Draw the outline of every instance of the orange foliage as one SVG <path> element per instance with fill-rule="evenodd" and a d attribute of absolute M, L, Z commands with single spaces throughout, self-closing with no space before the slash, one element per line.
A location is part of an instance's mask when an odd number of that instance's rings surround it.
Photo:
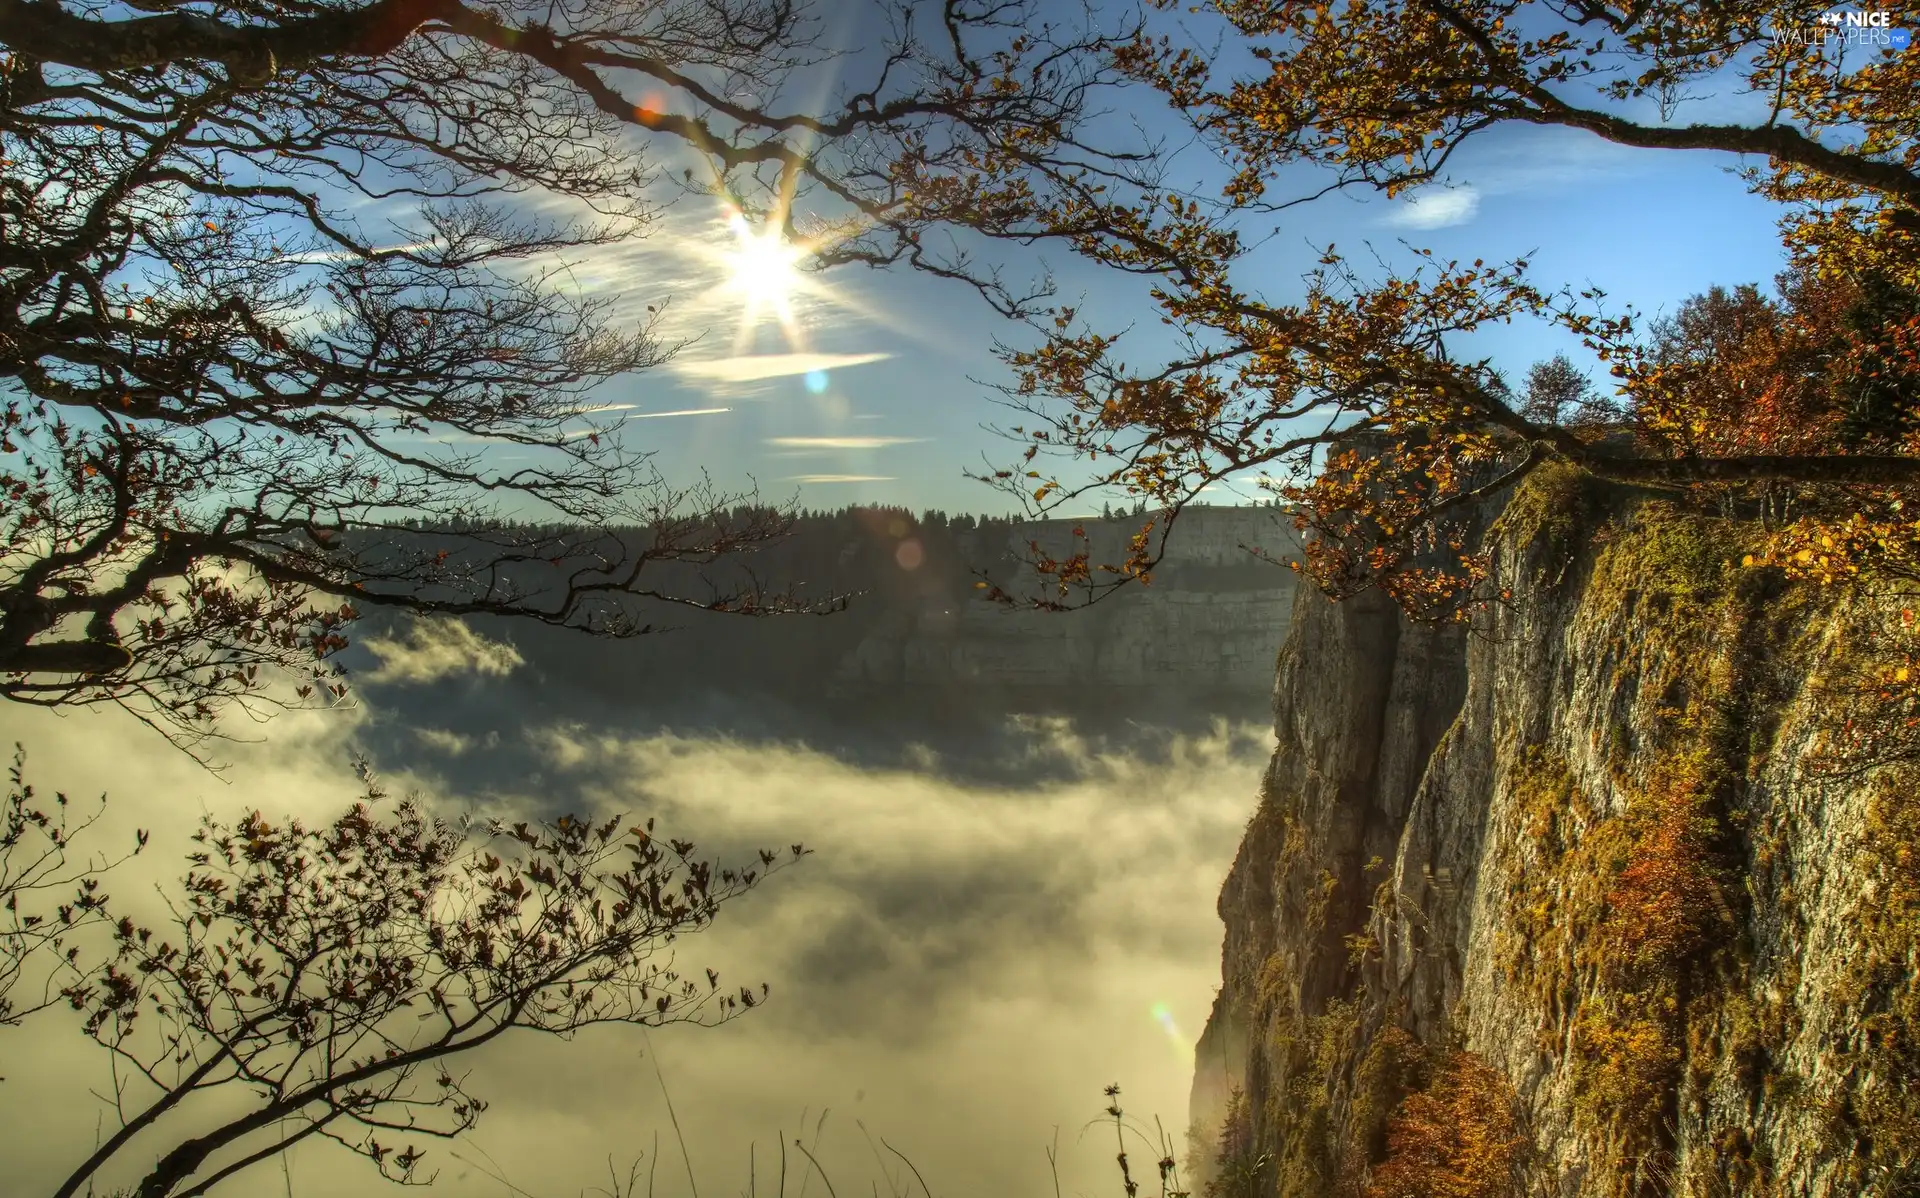
<path fill-rule="evenodd" d="M 1920 296 L 1878 276 L 1818 271 L 1802 265 L 1777 277 L 1780 300 L 1769 299 L 1751 284 L 1729 290 L 1717 287 L 1686 302 L 1674 317 L 1657 324 L 1652 341 L 1629 355 L 1618 371 L 1633 398 L 1640 431 L 1677 456 L 1824 455 L 1866 452 L 1913 454 L 1920 446 L 1911 397 L 1920 386 Z"/>
<path fill-rule="evenodd" d="M 1373 1171 L 1366 1198 L 1502 1198 L 1515 1192 L 1514 1176 L 1525 1141 L 1519 1132 L 1512 1089 L 1505 1077 L 1471 1052 L 1454 1052 L 1427 1088 L 1406 1098 L 1388 1125 L 1388 1158 Z"/>
<path fill-rule="evenodd" d="M 1330 596 L 1341 600 L 1377 585 L 1418 621 L 1463 618 L 1488 574 L 1489 558 L 1469 548 L 1469 526 L 1461 520 L 1436 520 L 1436 508 L 1486 482 L 1485 470 L 1497 455 L 1485 435 L 1437 439 L 1413 429 L 1389 441 L 1382 437 L 1378 452 L 1344 450 L 1330 454 L 1325 468 L 1307 484 L 1283 486 L 1282 494 L 1296 505 L 1295 526 L 1302 534 L 1302 557 L 1298 563 Z"/>
<path fill-rule="evenodd" d="M 1649 973 L 1665 972 L 1687 961 L 1709 945 L 1715 930 L 1725 922 L 1726 904 L 1720 890 L 1714 841 L 1719 827 L 1702 799 L 1681 781 L 1656 782 L 1655 807 L 1648 824 L 1636 838 L 1633 859 L 1621 873 L 1607 899 L 1610 931 L 1623 942 L 1624 953 L 1618 955 L 1622 967 Z"/>

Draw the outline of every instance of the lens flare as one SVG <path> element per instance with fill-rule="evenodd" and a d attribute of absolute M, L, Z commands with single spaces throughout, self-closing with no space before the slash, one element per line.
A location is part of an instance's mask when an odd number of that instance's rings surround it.
<path fill-rule="evenodd" d="M 1175 1022 L 1171 1010 L 1164 1002 L 1153 1004 L 1150 1014 L 1154 1021 L 1161 1025 L 1184 1059 L 1191 1059 L 1194 1049 L 1191 1043 Z"/>
<path fill-rule="evenodd" d="M 804 377 L 804 386 L 809 393 L 815 395 L 821 395 L 827 390 L 829 383 L 828 373 L 824 370 L 815 370 L 807 373 Z"/>

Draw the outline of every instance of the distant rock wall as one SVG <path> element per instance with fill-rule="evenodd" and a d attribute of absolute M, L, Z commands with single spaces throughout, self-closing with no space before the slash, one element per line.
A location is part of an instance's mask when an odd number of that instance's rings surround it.
<path fill-rule="evenodd" d="M 1115 599 L 1082 613 L 1054 614 L 1003 611 L 981 604 L 885 616 L 838 664 L 833 678 L 840 688 L 887 686 L 928 687 L 989 684 L 1010 689 L 1042 689 L 1064 685 L 1120 687 L 1197 686 L 1261 695 L 1269 685 L 1292 594 L 1286 585 L 1228 590 L 1181 589 L 1158 583 L 1146 599 Z"/>
<path fill-rule="evenodd" d="M 1600 499 L 1567 475 L 1550 475 L 1518 494 L 1492 537 L 1498 581 L 1519 597 L 1468 631 L 1417 627 L 1371 597 L 1334 605 L 1307 588 L 1297 597 L 1275 687 L 1276 751 L 1241 849 L 1222 890 L 1223 987 L 1199 1044 L 1191 1107 L 1195 1193 L 1316 1198 L 1341 1195 L 1774 1196 L 1920 1195 L 1920 802 L 1911 765 L 1867 756 L 1842 769 L 1859 646 L 1900 612 L 1864 600 L 1847 607 L 1736 563 L 1738 528 L 1650 503 Z M 1415 1094 L 1423 1117 L 1396 1123 Z"/>
<path fill-rule="evenodd" d="M 855 512 L 803 521 L 794 536 L 747 562 L 769 580 L 799 583 L 804 596 L 851 595 L 847 609 L 830 615 L 745 618 L 663 603 L 640 607 L 639 620 L 665 632 L 610 642 L 524 620 L 493 618 L 472 621 L 486 637 L 511 642 L 529 665 L 514 676 L 516 700 L 581 716 L 678 720 L 694 712 L 736 712 L 743 704 L 784 718 L 795 712 L 843 723 L 880 724 L 888 711 L 921 705 L 913 720 L 946 723 L 950 711 L 968 709 L 991 724 L 1010 711 L 1159 719 L 1170 705 L 1196 718 L 1255 718 L 1266 703 L 1295 585 L 1291 570 L 1253 557 L 1245 545 L 1284 555 L 1292 543 L 1290 522 L 1273 508 L 1192 508 L 1179 518 L 1150 585 L 1131 585 L 1084 610 L 1060 613 L 1009 610 L 987 600 L 973 584 L 978 570 L 1017 586 L 1017 556 L 1031 538 L 1061 552 L 1076 524 L 1060 521 L 1029 525 L 956 519 L 943 526 L 917 525 L 903 514 Z M 1130 516 L 1082 522 L 1097 560 L 1118 560 L 1141 523 Z M 657 577 L 663 589 L 698 595 L 708 587 L 688 566 L 668 564 Z M 357 632 L 362 641 L 395 640 L 394 616 L 374 612 Z M 532 594 L 554 581 L 531 573 L 521 584 Z M 350 663 L 373 674 L 364 656 Z"/>
<path fill-rule="evenodd" d="M 1150 585 L 1131 587 L 1076 613 L 1008 611 L 971 595 L 929 598 L 914 609 L 886 611 L 839 661 L 832 675 L 837 689 L 987 685 L 1017 691 L 1062 687 L 1203 689 L 1265 695 L 1292 601 L 1295 577 L 1290 570 L 1255 558 L 1245 546 L 1256 545 L 1278 555 L 1290 544 L 1291 529 L 1270 509 L 1210 508 L 1186 512 L 1168 540 L 1168 552 Z M 1120 560 L 1126 536 L 1139 525 L 1120 519 L 1084 522 L 1094 561 Z M 1008 560 L 1032 537 L 1056 554 L 1068 550 L 1068 525 L 1053 522 L 1016 531 L 995 559 Z"/>

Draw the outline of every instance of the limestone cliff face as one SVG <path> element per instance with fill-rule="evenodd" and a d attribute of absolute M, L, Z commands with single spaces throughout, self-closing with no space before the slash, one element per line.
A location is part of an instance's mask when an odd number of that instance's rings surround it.
<path fill-rule="evenodd" d="M 887 612 L 838 663 L 833 680 L 842 692 L 863 687 L 942 688 L 984 683 L 1011 690 L 1088 686 L 1107 689 L 1202 688 L 1224 692 L 1259 693 L 1268 687 L 1295 581 L 1292 572 L 1253 558 L 1247 545 L 1283 555 L 1292 533 L 1274 511 L 1257 508 L 1216 508 L 1191 511 L 1168 539 L 1166 555 L 1149 588 L 1131 588 L 1072 616 L 1004 610 L 966 597 L 935 597 L 912 609 Z M 979 558 L 1010 560 L 1034 537 L 1056 554 L 1072 552 L 1063 522 L 1021 527 L 1000 547 L 982 547 Z M 1129 521 L 1086 522 L 1093 561 L 1115 561 L 1125 557 L 1125 538 L 1139 526 Z"/>
<path fill-rule="evenodd" d="M 1740 529 L 1647 503 L 1602 502 L 1565 475 L 1529 483 L 1492 533 L 1498 583 L 1515 594 L 1470 630 L 1418 628 L 1371 596 L 1336 606 L 1303 587 L 1281 655 L 1274 699 L 1279 746 L 1218 907 L 1225 926 L 1222 990 L 1199 1046 L 1192 1100 L 1194 1191 L 1233 1195 L 1801 1195 L 1920 1195 L 1920 855 L 1912 847 L 1919 804 L 1903 747 L 1851 735 L 1876 700 L 1860 682 L 1887 660 L 1875 632 L 1901 624 L 1897 601 L 1839 604 L 1738 564 Z"/>

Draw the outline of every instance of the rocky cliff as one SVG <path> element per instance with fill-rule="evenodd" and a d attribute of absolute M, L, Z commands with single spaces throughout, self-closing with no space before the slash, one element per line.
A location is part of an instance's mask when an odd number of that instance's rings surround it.
<path fill-rule="evenodd" d="M 1653 502 L 1598 496 L 1569 473 L 1531 479 L 1490 533 L 1497 582 L 1514 595 L 1468 628 L 1418 628 L 1371 595 L 1336 606 L 1305 587 L 1296 601 L 1273 695 L 1278 746 L 1218 907 L 1225 926 L 1222 987 L 1198 1049 L 1191 1110 L 1196 1194 L 1417 1196 L 1920 1195 L 1920 876 L 1912 747 L 1875 692 L 1875 671 L 1892 668 L 1885 632 L 1903 626 L 1898 599 L 1839 602 L 1740 563 L 1744 528 Z"/>

